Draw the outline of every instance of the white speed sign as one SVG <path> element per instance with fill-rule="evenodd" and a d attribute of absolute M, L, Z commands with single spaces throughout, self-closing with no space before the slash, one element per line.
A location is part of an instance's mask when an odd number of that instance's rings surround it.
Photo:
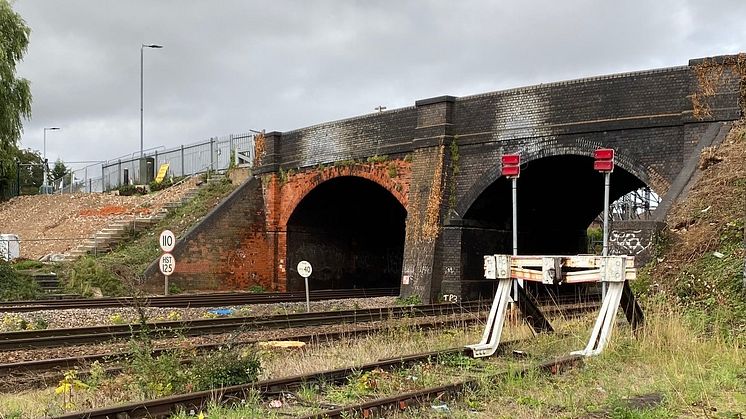
<path fill-rule="evenodd" d="M 159 244 L 162 251 L 166 253 L 170 252 L 174 249 L 176 240 L 173 232 L 169 230 L 164 230 L 160 235 L 159 240 Z"/>
<path fill-rule="evenodd" d="M 297 270 L 300 275 L 304 278 L 309 278 L 312 272 L 312 267 L 310 263 L 306 261 L 300 261 L 297 266 Z"/>
<path fill-rule="evenodd" d="M 163 275 L 168 276 L 172 275 L 175 271 L 176 263 L 175 257 L 169 253 L 165 253 L 160 257 L 159 264 L 160 271 Z"/>

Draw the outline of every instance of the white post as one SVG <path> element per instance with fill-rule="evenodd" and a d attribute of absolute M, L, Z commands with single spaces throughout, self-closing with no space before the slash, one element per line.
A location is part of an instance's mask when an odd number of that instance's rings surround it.
<path fill-rule="evenodd" d="M 304 280 L 305 284 L 306 302 L 307 312 L 310 312 L 310 297 L 309 288 L 308 277 L 305 277 Z"/>
<path fill-rule="evenodd" d="M 517 206 L 517 177 L 514 177 L 511 179 L 512 183 L 512 254 L 517 257 L 518 253 L 518 234 L 517 229 L 518 225 L 517 220 L 518 213 Z M 516 302 L 518 298 L 518 287 L 523 285 L 523 280 L 519 280 L 514 282 L 513 289 L 513 298 Z"/>
<path fill-rule="evenodd" d="M 609 217 L 608 208 L 609 210 L 610 180 L 611 172 L 604 172 L 604 200 L 603 241 L 603 245 L 602 256 L 608 256 L 608 249 L 609 227 Z M 606 294 L 607 284 L 604 281 L 602 284 L 602 299 Z"/>
<path fill-rule="evenodd" d="M 169 295 L 169 277 L 168 275 L 164 275 L 164 295 L 167 296 Z"/>

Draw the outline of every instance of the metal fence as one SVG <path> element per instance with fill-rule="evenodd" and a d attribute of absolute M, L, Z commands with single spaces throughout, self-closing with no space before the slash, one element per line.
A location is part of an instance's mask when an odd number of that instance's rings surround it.
<path fill-rule="evenodd" d="M 145 184 L 148 177 L 141 169 L 156 173 L 161 164 L 169 163 L 168 176 L 186 176 L 209 171 L 221 172 L 227 170 L 233 161 L 237 165 L 241 155 L 241 161 L 251 163 L 254 159 L 254 134 L 246 133 L 213 138 L 200 142 L 168 149 L 161 147 L 144 151 L 142 160 L 138 152 L 125 157 L 94 164 L 72 171 L 71 176 L 67 176 L 53 182 L 55 193 L 98 192 L 115 189 L 125 184 L 125 180 L 131 184 Z M 141 163 L 144 158 L 145 166 Z"/>

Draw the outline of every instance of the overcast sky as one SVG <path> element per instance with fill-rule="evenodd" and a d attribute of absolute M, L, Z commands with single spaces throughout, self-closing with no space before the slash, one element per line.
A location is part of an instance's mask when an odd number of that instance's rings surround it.
<path fill-rule="evenodd" d="M 686 64 L 692 58 L 746 51 L 746 0 L 677 1 L 669 0 L 423 1 L 369 1 L 127 0 L 17 0 L 14 5 L 32 30 L 28 52 L 17 73 L 30 80 L 33 97 L 33 118 L 26 122 L 21 147 L 42 150 L 43 127 L 62 126 L 62 131 L 47 132 L 47 156 L 51 161 L 59 157 L 66 161 L 104 160 L 139 151 L 140 44 L 161 43 L 164 49 L 145 49 L 144 148 L 184 145 L 214 136 L 265 129 L 284 131 L 331 120 L 373 112 L 378 104 L 392 108 L 414 105 L 415 100 L 448 94 L 458 96 L 581 77 Z"/>

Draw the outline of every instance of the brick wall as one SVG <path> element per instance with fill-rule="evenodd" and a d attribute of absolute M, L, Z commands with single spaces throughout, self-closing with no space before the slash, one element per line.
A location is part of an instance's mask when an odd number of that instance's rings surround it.
<path fill-rule="evenodd" d="M 461 293 L 470 286 L 461 282 L 478 273 L 474 263 L 480 253 L 506 240 L 490 226 L 470 225 L 461 219 L 481 194 L 500 177 L 500 155 L 520 151 L 524 162 L 562 155 L 590 156 L 597 147 L 613 147 L 617 152 L 616 165 L 664 196 L 680 172 L 715 123 L 739 119 L 745 89 L 741 74 L 735 71 L 743 56 L 692 60 L 687 66 L 574 80 L 458 98 L 446 96 L 417 101 L 415 106 L 325 123 L 288 132 L 270 132 L 257 140 L 256 178 L 241 189 L 225 209 L 215 212 L 194 235 L 176 279 L 227 287 L 259 282 L 273 289 L 284 289 L 288 279 L 287 222 L 294 210 L 309 192 L 325 181 L 342 176 L 358 176 L 380 184 L 408 209 L 402 273 L 402 294 L 418 294 L 427 301 L 440 293 Z M 369 156 L 389 156 L 389 162 L 353 164 L 349 160 L 366 161 Z M 567 237 L 580 235 L 575 225 L 562 230 Z M 394 179 L 386 173 L 391 163 L 401 175 Z M 329 168 L 330 162 L 349 161 Z M 403 159 L 405 154 L 411 157 L 411 165 Z M 225 228 L 225 234 L 212 231 Z"/>
<path fill-rule="evenodd" d="M 262 192 L 262 181 L 257 178 L 252 178 L 240 186 L 213 210 L 199 223 L 178 240 L 173 253 L 177 261 L 176 272 L 170 277 L 170 282 L 184 289 L 208 289 L 213 290 L 234 289 L 245 290 L 254 285 L 258 285 L 270 290 L 284 290 L 284 283 L 276 282 L 272 257 L 277 241 L 275 231 L 267 226 L 264 196 Z M 152 264 L 146 272 L 146 278 L 150 278 L 149 284 L 157 288 L 158 267 Z"/>

